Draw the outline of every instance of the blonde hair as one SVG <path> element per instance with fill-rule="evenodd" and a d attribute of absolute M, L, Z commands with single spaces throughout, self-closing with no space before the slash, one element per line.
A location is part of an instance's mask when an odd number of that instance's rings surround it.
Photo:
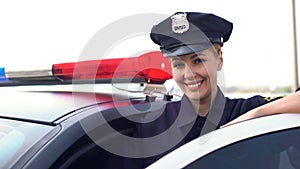
<path fill-rule="evenodd" d="M 213 45 L 216 50 L 216 51 L 220 51 L 221 49 L 221 45 L 219 44 L 213 44 Z"/>
<path fill-rule="evenodd" d="M 211 48 L 215 54 L 216 51 L 216 57 L 220 56 L 221 54 L 222 56 L 222 52 L 221 45 L 219 44 L 215 44 L 217 43 L 213 44 L 214 48 L 215 49 Z"/>

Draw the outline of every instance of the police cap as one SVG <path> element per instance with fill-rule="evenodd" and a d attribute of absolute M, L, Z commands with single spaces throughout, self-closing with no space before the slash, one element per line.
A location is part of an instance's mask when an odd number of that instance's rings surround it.
<path fill-rule="evenodd" d="M 178 56 L 187 54 L 207 49 L 211 47 L 216 43 L 222 46 L 224 42 L 228 41 L 232 31 L 233 25 L 232 23 L 220 17 L 213 14 L 206 13 L 192 12 L 178 12 L 164 20 L 152 28 L 150 36 L 153 42 L 159 45 L 162 52 L 165 56 Z"/>

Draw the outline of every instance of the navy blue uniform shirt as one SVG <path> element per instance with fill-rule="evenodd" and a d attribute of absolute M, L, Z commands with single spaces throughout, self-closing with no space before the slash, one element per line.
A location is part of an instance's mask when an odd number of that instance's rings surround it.
<path fill-rule="evenodd" d="M 125 162 L 124 166 L 131 168 L 142 168 L 146 167 L 173 150 L 194 139 L 204 134 L 214 130 L 238 117 L 252 109 L 279 98 L 272 99 L 257 95 L 246 99 L 242 98 L 236 99 L 232 99 L 225 97 L 220 89 L 219 89 L 215 100 L 209 112 L 206 116 L 198 116 L 188 98 L 184 95 L 180 101 L 171 102 L 167 103 L 164 107 L 157 111 L 148 113 L 142 120 L 142 123 L 138 123 L 134 137 L 142 138 L 157 137 L 149 142 L 145 141 L 144 145 L 138 145 L 131 150 L 134 151 L 144 151 L 144 154 L 147 154 L 152 157 L 131 159 Z M 153 157 L 152 154 L 156 154 Z"/>

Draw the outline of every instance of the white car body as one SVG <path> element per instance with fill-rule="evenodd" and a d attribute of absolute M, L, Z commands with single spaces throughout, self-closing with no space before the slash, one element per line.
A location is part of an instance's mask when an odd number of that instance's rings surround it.
<path fill-rule="evenodd" d="M 300 126 L 300 114 L 278 114 L 280 115 L 275 115 L 263 117 L 246 121 L 241 123 L 222 128 L 215 131 L 207 134 L 194 140 L 175 150 L 151 165 L 146 169 L 155 169 L 170 168 L 174 169 L 178 168 L 183 168 L 190 164 L 196 160 L 212 152 L 228 145 L 233 144 L 242 140 L 253 137 L 258 136 L 276 131 L 298 127 Z"/>

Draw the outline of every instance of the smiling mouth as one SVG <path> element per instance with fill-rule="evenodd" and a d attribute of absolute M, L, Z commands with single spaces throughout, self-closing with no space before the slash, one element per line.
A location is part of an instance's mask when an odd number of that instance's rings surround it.
<path fill-rule="evenodd" d="M 202 84 L 204 80 L 201 81 L 197 83 L 189 84 L 185 84 L 188 86 L 186 87 L 193 88 L 197 88 Z"/>

